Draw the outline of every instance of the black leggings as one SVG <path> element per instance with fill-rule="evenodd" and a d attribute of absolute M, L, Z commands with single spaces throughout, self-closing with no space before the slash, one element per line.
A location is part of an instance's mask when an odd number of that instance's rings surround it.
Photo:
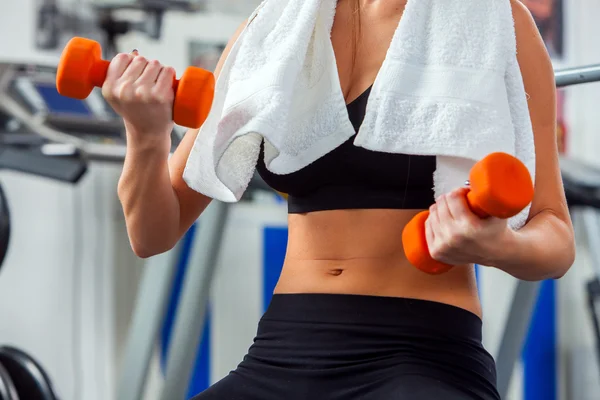
<path fill-rule="evenodd" d="M 248 353 L 238 367 L 226 377 L 192 399 L 195 400 L 436 400 L 500 400 L 496 387 L 495 362 L 481 344 L 482 321 L 475 315 L 463 309 L 439 303 L 401 298 L 328 294 L 282 294 L 274 296 L 268 309 L 259 324 L 257 335 Z"/>

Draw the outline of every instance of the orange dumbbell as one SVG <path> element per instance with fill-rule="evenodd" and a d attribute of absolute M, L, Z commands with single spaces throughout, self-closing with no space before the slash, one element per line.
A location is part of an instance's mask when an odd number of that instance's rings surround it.
<path fill-rule="evenodd" d="M 84 99 L 89 96 L 94 87 L 102 87 L 105 80 L 110 62 L 101 59 L 101 46 L 97 41 L 76 37 L 69 41 L 63 52 L 58 66 L 56 82 L 58 92 L 64 96 L 79 99 Z M 214 98 L 215 82 L 214 76 L 211 72 L 195 67 L 188 67 L 179 81 L 174 79 L 173 88 L 175 95 L 173 110 L 173 121 L 179 125 L 191 128 L 199 128 L 208 116 Z"/>
<path fill-rule="evenodd" d="M 534 186 L 529 172 L 523 163 L 509 154 L 497 152 L 490 154 L 475 164 L 470 172 L 469 181 L 469 191 L 467 195 L 467 202 L 472 212 L 481 218 L 493 217 L 505 219 L 515 216 L 532 201 L 534 193 Z M 416 215 L 404 228 L 402 238 L 405 253 L 408 261 L 421 271 L 431 274 L 441 274 L 450 270 L 453 266 L 433 260 L 429 252 L 425 232 L 425 223 L 429 215 L 429 211 L 423 211 Z"/>

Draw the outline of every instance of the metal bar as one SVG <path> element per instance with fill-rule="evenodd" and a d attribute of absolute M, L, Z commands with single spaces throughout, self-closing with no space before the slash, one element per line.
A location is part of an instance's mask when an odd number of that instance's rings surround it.
<path fill-rule="evenodd" d="M 590 207 L 578 207 L 572 211 L 573 217 L 578 217 L 577 221 L 583 224 L 585 237 L 585 244 L 590 256 L 590 263 L 594 271 L 595 275 L 586 285 L 588 309 L 590 314 L 595 336 L 596 356 L 600 367 L 600 338 L 599 303 L 600 305 L 598 294 L 600 293 L 599 289 L 600 269 L 600 247 L 596 244 L 600 243 L 600 221 L 598 209 Z"/>
<path fill-rule="evenodd" d="M 181 247 L 181 242 L 176 247 L 168 252 L 151 258 L 147 261 L 136 300 L 134 313 L 126 341 L 124 358 L 117 390 L 117 400 L 142 400 L 145 388 L 149 366 L 155 349 L 159 332 L 170 297 L 178 257 Z"/>
<path fill-rule="evenodd" d="M 590 252 L 591 264 L 597 278 L 600 278 L 600 246 L 598 245 L 600 242 L 600 224 L 599 211 L 596 209 L 588 207 L 584 207 L 579 211 L 580 215 L 580 219 L 584 226 L 586 237 L 588 251 Z"/>
<path fill-rule="evenodd" d="M 0 96 L 0 108 L 21 121 L 21 123 L 40 136 L 54 142 L 73 145 L 79 150 L 83 158 L 89 160 L 116 162 L 122 162 L 125 157 L 126 151 L 126 145 L 121 145 L 94 143 L 54 129 L 45 124 L 45 117 L 43 114 L 35 116 L 30 113 L 18 103 L 8 96 Z"/>
<path fill-rule="evenodd" d="M 592 322 L 594 332 L 596 348 L 596 361 L 598 362 L 598 366 L 600 366 L 600 320 L 599 316 L 600 308 L 600 282 L 597 277 L 595 277 L 587 283 L 586 288 L 587 292 L 588 308 Z"/>
<path fill-rule="evenodd" d="M 201 334 L 205 323 L 205 317 L 210 295 L 210 288 L 216 267 L 217 260 L 221 245 L 225 226 L 230 205 L 219 201 L 213 201 L 209 207 L 203 213 L 200 219 L 199 231 L 195 238 L 189 263 L 190 267 L 187 269 L 173 329 L 172 337 L 169 347 L 165 380 L 160 400 L 185 400 L 189 385 L 201 338 Z"/>
<path fill-rule="evenodd" d="M 0 64 L 0 97 L 5 97 L 10 84 L 16 75 L 14 69 L 11 65 L 7 64 Z"/>
<path fill-rule="evenodd" d="M 580 84 L 596 82 L 600 81 L 600 64 L 587 66 L 563 69 L 555 71 L 556 87 L 562 87 Z"/>
<path fill-rule="evenodd" d="M 509 388 L 515 366 L 520 358 L 522 350 L 528 331 L 530 324 L 531 316 L 533 312 L 541 283 L 539 282 L 519 281 L 515 290 L 502 338 L 496 358 L 497 378 L 497 386 L 501 399 L 507 399 Z"/>

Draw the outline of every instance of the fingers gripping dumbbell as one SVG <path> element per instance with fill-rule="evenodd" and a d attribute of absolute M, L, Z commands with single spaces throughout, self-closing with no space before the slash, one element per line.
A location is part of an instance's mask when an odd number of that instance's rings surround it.
<path fill-rule="evenodd" d="M 472 212 L 481 218 L 493 217 L 505 219 L 515 216 L 532 201 L 534 193 L 534 186 L 529 172 L 524 164 L 516 158 L 506 153 L 497 152 L 490 154 L 474 165 L 469 176 L 469 191 L 467 195 L 467 202 Z M 415 216 L 404 228 L 402 238 L 405 254 L 410 263 L 424 272 L 431 274 L 439 274 L 449 271 L 453 266 L 433 260 L 429 252 L 425 232 L 425 223 L 429 215 L 429 211 L 423 211 Z"/>
<path fill-rule="evenodd" d="M 89 96 L 94 87 L 102 87 L 105 80 L 110 62 L 101 58 L 101 46 L 97 41 L 76 37 L 69 41 L 62 54 L 58 67 L 56 82 L 58 92 L 64 96 L 83 100 Z M 173 121 L 179 125 L 191 128 L 199 128 L 206 119 L 211 109 L 214 96 L 215 84 L 214 75 L 209 71 L 195 67 L 188 67 L 179 81 L 174 78 L 173 87 L 175 98 L 173 108 Z"/>

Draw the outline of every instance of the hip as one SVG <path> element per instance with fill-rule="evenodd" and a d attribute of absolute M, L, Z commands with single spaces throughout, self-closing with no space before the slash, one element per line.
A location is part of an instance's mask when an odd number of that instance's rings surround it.
<path fill-rule="evenodd" d="M 437 382 L 465 396 L 460 398 L 497 399 L 495 362 L 482 344 L 482 322 L 478 316 L 466 310 L 440 303 L 415 299 L 354 295 L 310 294 L 275 295 L 267 311 L 260 322 L 254 343 L 234 374 L 247 382 L 263 381 L 258 386 L 267 387 L 270 381 L 281 381 L 303 388 L 319 388 L 322 398 L 369 398 L 372 393 L 395 393 L 419 381 Z M 349 397 L 323 396 L 340 390 L 354 394 Z"/>

